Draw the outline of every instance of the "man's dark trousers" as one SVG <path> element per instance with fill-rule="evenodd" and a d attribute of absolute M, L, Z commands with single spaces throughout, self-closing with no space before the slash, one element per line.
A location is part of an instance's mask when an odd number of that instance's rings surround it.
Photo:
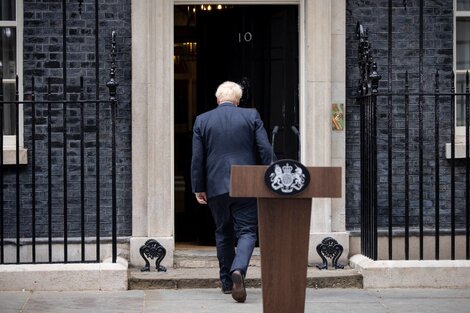
<path fill-rule="evenodd" d="M 220 278 L 223 284 L 231 285 L 231 272 L 235 270 L 240 270 L 245 276 L 249 263 L 257 238 L 257 204 L 255 198 L 231 198 L 227 193 L 207 199 L 216 225 L 215 235 L 217 250 L 217 256 L 219 261 L 220 271 Z M 237 247 L 236 254 L 234 248 Z"/>

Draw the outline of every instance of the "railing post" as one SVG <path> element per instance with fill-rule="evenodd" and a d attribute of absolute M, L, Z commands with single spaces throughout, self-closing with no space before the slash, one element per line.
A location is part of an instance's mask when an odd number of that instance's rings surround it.
<path fill-rule="evenodd" d="M 373 247 L 372 255 L 374 260 L 378 260 L 378 199 L 377 194 L 378 190 L 377 171 L 377 160 L 378 156 L 377 149 L 377 98 L 379 81 L 381 78 L 377 71 L 377 66 L 376 62 L 373 62 L 371 68 L 371 73 L 369 76 L 371 88 L 371 102 L 372 115 L 371 113 L 372 121 L 371 137 L 372 143 L 371 155 L 372 169 L 372 175 L 371 180 L 372 186 L 372 201 L 373 231 L 372 235 Z"/>
<path fill-rule="evenodd" d="M 409 196 L 410 194 L 409 171 L 409 118 L 410 114 L 409 109 L 409 78 L 408 71 L 406 71 L 405 76 L 405 102 L 404 106 L 405 114 L 405 174 L 404 172 L 405 189 L 405 236 L 404 240 L 405 258 L 407 261 L 409 258 L 409 219 L 410 203 Z"/>
<path fill-rule="evenodd" d="M 466 166 L 466 223 L 466 259 L 469 260 L 470 258 L 470 96 L 469 75 L 469 71 L 466 72 L 465 95 L 465 114 L 466 118 L 465 127 L 466 156 L 465 162 Z"/>
<path fill-rule="evenodd" d="M 85 133 L 84 129 L 85 125 L 84 120 L 84 108 L 85 104 L 81 102 L 80 105 L 80 160 L 80 210 L 81 232 L 81 259 L 84 263 L 86 258 L 85 253 L 85 216 L 85 152 L 84 154 L 85 146 Z M 79 99 L 83 101 L 84 99 L 84 80 L 82 75 L 80 78 L 80 95 Z"/>
<path fill-rule="evenodd" d="M 424 215 L 424 145 L 423 104 L 424 100 L 423 95 L 423 78 L 424 68 L 423 70 L 424 62 L 423 64 L 424 58 L 424 4 L 423 0 L 420 0 L 419 3 L 419 96 L 418 100 L 419 138 L 419 211 L 420 219 L 422 219 Z"/>
<path fill-rule="evenodd" d="M 451 111 L 451 121 L 450 125 L 451 133 L 451 259 L 455 261 L 455 226 L 456 228 L 455 219 L 455 102 L 455 76 L 454 71 L 452 71 L 451 80 L 451 99 L 450 103 Z"/>
<path fill-rule="evenodd" d="M 20 263 L 20 216 L 20 211 L 21 207 L 20 200 L 21 202 L 20 195 L 20 171 L 19 166 L 16 166 L 16 263 Z M 18 75 L 16 75 L 15 84 L 15 112 L 16 116 L 15 121 L 16 126 L 15 132 L 16 136 L 15 143 L 15 149 L 16 147 L 15 156 L 16 164 L 18 165 L 20 164 L 19 149 L 20 151 L 19 136 L 19 123 L 20 113 L 19 106 L 20 106 L 19 99 L 19 80 Z"/>
<path fill-rule="evenodd" d="M 356 38 L 359 39 L 358 63 L 361 76 L 358 89 L 358 101 L 361 108 L 361 196 L 361 252 L 370 258 L 377 259 L 377 225 L 377 141 L 376 137 L 377 133 L 377 97 L 379 80 L 382 78 L 377 72 L 377 65 L 373 60 L 370 43 L 368 41 L 367 29 L 358 22 L 356 28 Z"/>
<path fill-rule="evenodd" d="M 119 85 L 115 79 L 116 71 L 116 32 L 113 30 L 112 35 L 111 62 L 110 78 L 106 85 L 109 90 L 109 98 L 111 106 L 111 116 L 112 138 L 112 262 L 115 263 L 117 258 L 117 220 L 116 177 L 116 111 L 117 101 L 116 97 L 117 93 L 117 88 Z"/>
<path fill-rule="evenodd" d="M 31 101 L 32 99 L 31 108 L 32 114 L 31 131 L 32 129 L 31 141 L 32 175 L 32 182 L 31 180 L 32 188 L 32 262 L 35 263 L 36 261 L 36 106 L 35 99 L 36 101 L 35 92 L 35 81 L 34 76 L 31 79 Z"/>
<path fill-rule="evenodd" d="M 439 100 L 439 73 L 440 72 L 436 71 L 435 78 L 435 223 L 436 227 L 435 250 L 435 259 L 439 261 L 439 252 L 440 248 L 439 244 L 440 240 L 440 218 L 439 220 L 440 212 L 440 188 L 439 184 L 440 180 L 439 152 L 439 121 L 440 115 Z M 420 220 L 420 259 L 423 259 L 423 251 L 422 228 L 422 224 Z"/>
<path fill-rule="evenodd" d="M 62 64 L 63 80 L 62 84 L 63 92 L 63 139 L 63 208 L 63 240 L 64 240 L 63 244 L 64 252 L 63 250 L 64 259 L 64 263 L 68 263 L 68 190 L 67 186 L 68 182 L 67 173 L 67 116 L 66 112 L 67 108 L 66 102 L 67 96 L 67 16 L 66 12 L 67 12 L 66 0 L 62 0 Z"/>
<path fill-rule="evenodd" d="M 392 77 L 392 58 L 393 44 L 392 39 L 393 19 L 392 13 L 393 9 L 392 4 L 392 0 L 388 0 L 388 5 L 388 95 L 387 99 L 388 111 L 388 121 L 387 125 L 388 139 L 388 150 L 387 148 L 388 158 L 387 168 L 388 198 L 388 256 L 389 260 L 393 259 L 393 196 L 392 198 L 393 190 L 393 176 L 392 178 L 393 154 L 392 150 L 393 142 L 393 114 Z"/>
<path fill-rule="evenodd" d="M 53 262 L 52 261 L 52 164 L 51 160 L 52 156 L 52 105 L 50 101 L 51 99 L 51 81 L 50 76 L 47 80 L 47 90 L 48 110 L 47 108 L 48 114 L 48 148 L 48 253 L 49 263 Z"/>

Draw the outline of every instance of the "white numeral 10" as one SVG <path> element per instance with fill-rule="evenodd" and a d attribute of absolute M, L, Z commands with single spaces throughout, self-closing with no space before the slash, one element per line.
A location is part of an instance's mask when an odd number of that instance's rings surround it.
<path fill-rule="evenodd" d="M 252 36 L 253 37 L 251 32 L 247 32 L 242 35 L 243 34 L 239 33 L 238 34 L 239 43 L 243 42 L 242 41 L 246 42 L 250 42 L 252 40 Z"/>

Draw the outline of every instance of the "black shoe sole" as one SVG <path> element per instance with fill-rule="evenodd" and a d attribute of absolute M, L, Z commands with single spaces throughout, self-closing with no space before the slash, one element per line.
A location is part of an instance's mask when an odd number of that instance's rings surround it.
<path fill-rule="evenodd" d="M 233 283 L 232 294 L 232 298 L 238 302 L 245 302 L 246 298 L 246 291 L 245 289 L 244 280 L 240 272 L 236 271 L 234 272 L 233 272 L 231 276 Z"/>

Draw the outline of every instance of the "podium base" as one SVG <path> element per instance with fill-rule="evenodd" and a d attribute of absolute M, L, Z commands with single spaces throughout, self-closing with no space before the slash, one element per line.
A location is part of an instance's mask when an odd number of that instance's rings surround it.
<path fill-rule="evenodd" d="M 308 198 L 288 198 L 284 199 L 258 198 L 259 227 L 261 262 L 261 273 L 263 300 L 263 313 L 303 313 L 305 308 L 305 299 L 308 257 L 309 232 L 312 200 Z"/>

